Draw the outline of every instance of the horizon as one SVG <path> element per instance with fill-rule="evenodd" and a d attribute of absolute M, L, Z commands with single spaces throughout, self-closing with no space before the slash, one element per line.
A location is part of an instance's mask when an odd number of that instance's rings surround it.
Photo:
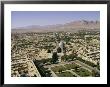
<path fill-rule="evenodd" d="M 12 29 L 21 27 L 34 26 L 41 26 L 41 27 L 43 26 L 63 24 L 70 23 L 68 22 L 80 21 L 84 20 L 89 21 L 99 21 L 100 23 L 100 12 L 98 11 L 12 11 L 11 14 L 11 27 Z"/>

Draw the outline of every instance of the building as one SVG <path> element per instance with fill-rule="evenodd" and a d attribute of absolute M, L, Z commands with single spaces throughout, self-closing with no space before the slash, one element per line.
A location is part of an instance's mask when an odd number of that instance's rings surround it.
<path fill-rule="evenodd" d="M 64 42 L 62 40 L 59 44 L 59 46 L 61 49 L 61 53 L 65 52 L 64 51 Z"/>

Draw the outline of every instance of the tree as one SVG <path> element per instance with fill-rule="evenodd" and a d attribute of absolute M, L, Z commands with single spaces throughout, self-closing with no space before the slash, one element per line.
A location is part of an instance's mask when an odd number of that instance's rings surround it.
<path fill-rule="evenodd" d="M 62 69 L 59 69 L 58 72 L 61 73 L 62 73 Z"/>
<path fill-rule="evenodd" d="M 78 70 L 78 66 L 76 66 L 74 68 L 76 72 Z"/>
<path fill-rule="evenodd" d="M 52 56 L 52 63 L 56 63 L 58 60 L 57 52 L 54 52 Z"/>
<path fill-rule="evenodd" d="M 100 70 L 100 66 L 99 62 L 97 62 L 97 66 L 96 66 L 98 70 Z"/>
<path fill-rule="evenodd" d="M 51 49 L 50 51 L 48 48 L 47 53 L 51 53 Z"/>
<path fill-rule="evenodd" d="M 74 54 L 70 54 L 69 57 L 69 59 L 74 60 L 75 56 Z"/>
<path fill-rule="evenodd" d="M 61 60 L 66 61 L 68 60 L 68 56 L 66 55 L 65 55 L 61 57 Z"/>
<path fill-rule="evenodd" d="M 60 47 L 58 47 L 57 50 L 58 53 L 62 53 L 60 52 L 62 51 Z"/>
<path fill-rule="evenodd" d="M 92 70 L 92 76 L 94 76 L 95 78 L 96 74 L 95 70 Z"/>

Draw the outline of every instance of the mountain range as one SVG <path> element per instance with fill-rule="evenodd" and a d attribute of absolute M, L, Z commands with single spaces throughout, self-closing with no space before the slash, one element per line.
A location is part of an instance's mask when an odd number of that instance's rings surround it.
<path fill-rule="evenodd" d="M 22 27 L 19 27 L 12 29 L 12 32 L 24 32 L 22 33 L 27 32 L 54 32 L 55 30 L 55 32 L 59 31 L 63 31 L 67 32 L 65 31 L 73 32 L 71 31 L 75 32 L 73 31 L 84 30 L 100 30 L 100 21 L 90 21 L 84 20 L 80 20 L 78 21 L 74 21 L 63 24 L 48 25 L 42 26 L 38 25 L 34 25 Z"/>

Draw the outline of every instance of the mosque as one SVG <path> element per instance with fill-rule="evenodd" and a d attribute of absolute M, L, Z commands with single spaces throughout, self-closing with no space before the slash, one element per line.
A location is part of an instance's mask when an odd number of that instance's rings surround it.
<path fill-rule="evenodd" d="M 56 47 L 57 48 L 53 49 L 52 53 L 48 53 L 48 58 L 52 58 L 54 52 L 55 53 L 56 51 L 58 58 L 58 62 L 61 62 L 61 58 L 64 54 L 65 53 L 65 49 L 63 48 L 65 48 L 64 41 L 63 40 L 59 41 L 61 42 L 57 41 L 57 38 L 56 40 Z M 53 36 L 55 39 L 57 35 L 56 33 L 53 33 Z"/>
<path fill-rule="evenodd" d="M 60 42 L 53 51 L 54 52 L 52 53 L 57 52 L 58 58 L 58 62 L 61 62 L 61 57 L 63 56 L 65 51 L 64 50 L 64 43 L 62 39 Z"/>

